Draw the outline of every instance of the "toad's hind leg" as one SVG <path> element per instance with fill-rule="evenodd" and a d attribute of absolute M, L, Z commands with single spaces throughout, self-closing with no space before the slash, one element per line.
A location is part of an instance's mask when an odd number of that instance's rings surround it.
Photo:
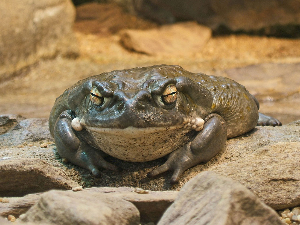
<path fill-rule="evenodd" d="M 216 114 L 211 114 L 206 120 L 203 130 L 200 131 L 193 140 L 185 145 L 181 148 L 171 153 L 167 161 L 161 166 L 157 168 L 148 174 L 149 178 L 155 176 L 170 170 L 174 171 L 172 177 L 170 181 L 172 184 L 178 182 L 180 176 L 183 172 L 189 168 L 201 163 L 207 162 L 211 159 L 222 150 L 225 146 L 227 138 L 227 130 L 226 123 L 222 117 Z"/>
<path fill-rule="evenodd" d="M 259 113 L 259 118 L 257 124 L 259 126 L 280 126 L 283 124 L 280 121 L 270 116 L 264 115 L 266 114 Z M 258 101 L 252 94 L 252 97 L 256 104 L 258 109 L 260 108 L 260 106 Z"/>
<path fill-rule="evenodd" d="M 270 116 L 264 115 L 266 114 L 259 113 L 259 118 L 257 124 L 259 126 L 280 126 L 283 124 L 280 121 Z"/>
<path fill-rule="evenodd" d="M 79 166 L 87 169 L 91 171 L 94 176 L 100 176 L 100 172 L 98 168 L 101 167 L 107 169 L 113 170 L 117 170 L 117 167 L 105 161 L 100 154 L 100 150 L 96 149 L 89 145 L 84 141 L 80 140 L 77 136 L 71 125 L 72 119 L 71 112 L 65 110 L 59 117 L 55 123 L 54 132 L 54 137 L 58 153 L 61 157 L 65 158 L 69 161 Z"/>

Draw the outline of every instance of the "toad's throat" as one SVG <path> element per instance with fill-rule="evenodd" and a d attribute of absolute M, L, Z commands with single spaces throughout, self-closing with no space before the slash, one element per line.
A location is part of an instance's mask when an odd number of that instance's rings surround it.
<path fill-rule="evenodd" d="M 124 129 L 107 128 L 85 127 L 93 137 L 97 145 L 104 152 L 111 156 L 125 161 L 136 162 L 142 162 L 154 160 L 162 157 L 179 148 L 188 141 L 188 137 L 187 133 L 191 131 L 191 128 L 183 125 L 176 125 L 178 126 L 164 127 L 156 127 L 142 128 L 128 127 Z"/>

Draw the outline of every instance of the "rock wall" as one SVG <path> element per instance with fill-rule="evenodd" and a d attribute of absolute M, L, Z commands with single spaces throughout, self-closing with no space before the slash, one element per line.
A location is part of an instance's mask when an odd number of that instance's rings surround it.
<path fill-rule="evenodd" d="M 208 26 L 214 30 L 220 30 L 221 27 L 233 31 L 237 31 L 242 30 L 248 32 L 271 34 L 276 34 L 279 32 L 283 32 L 287 35 L 294 35 L 295 31 L 299 36 L 300 18 L 300 1 L 290 0 L 283 1 L 279 0 L 222 0 L 224 1 L 216 0 L 133 0 L 133 2 L 136 12 L 141 15 L 161 23 L 171 23 L 180 20 L 195 20 L 201 24 Z"/>
<path fill-rule="evenodd" d="M 69 56 L 77 53 L 75 38 L 73 34 L 72 27 L 75 17 L 75 8 L 70 0 L 5 0 L 0 2 L 0 21 L 1 19 L 0 28 L 0 82 L 20 73 L 29 66 L 37 62 L 42 58 L 52 58 L 60 54 Z"/>

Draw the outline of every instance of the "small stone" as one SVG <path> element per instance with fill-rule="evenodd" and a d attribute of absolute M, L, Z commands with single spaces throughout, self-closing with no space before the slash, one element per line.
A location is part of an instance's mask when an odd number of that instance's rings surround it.
<path fill-rule="evenodd" d="M 293 215 L 291 219 L 293 221 L 298 221 L 297 217 L 299 217 L 297 215 Z"/>
<path fill-rule="evenodd" d="M 82 191 L 83 189 L 83 187 L 81 186 L 76 186 L 78 187 L 74 187 L 73 186 L 72 191 L 77 192 L 78 191 Z"/>
<path fill-rule="evenodd" d="M 43 148 L 47 148 L 49 146 L 45 143 L 43 143 L 39 145 L 41 146 L 39 147 Z"/>
<path fill-rule="evenodd" d="M 68 159 L 64 158 L 62 158 L 62 162 L 64 163 L 68 163 L 69 162 Z"/>
<path fill-rule="evenodd" d="M 296 207 L 292 209 L 293 214 L 297 216 L 300 215 L 300 207 Z"/>
<path fill-rule="evenodd" d="M 294 214 L 292 212 L 288 212 L 290 213 L 287 213 L 287 217 L 291 219 L 292 219 L 292 218 Z"/>
<path fill-rule="evenodd" d="M 290 224 L 292 223 L 290 218 L 285 218 L 284 221 L 285 223 Z"/>
<path fill-rule="evenodd" d="M 149 190 L 145 190 L 141 188 L 135 188 L 134 191 L 135 192 L 139 194 L 149 194 Z"/>
<path fill-rule="evenodd" d="M 290 210 L 289 209 L 285 209 L 281 214 L 283 218 L 288 218 L 288 213 L 290 213 Z"/>
<path fill-rule="evenodd" d="M 22 220 L 27 216 L 25 214 L 21 214 L 19 217 L 20 220 Z"/>
<path fill-rule="evenodd" d="M 9 220 L 7 221 L 13 222 L 17 221 L 16 220 L 15 216 L 11 215 L 8 215 L 7 219 Z"/>
<path fill-rule="evenodd" d="M 184 124 L 188 123 L 189 119 L 188 118 L 184 118 L 183 120 L 183 124 Z"/>

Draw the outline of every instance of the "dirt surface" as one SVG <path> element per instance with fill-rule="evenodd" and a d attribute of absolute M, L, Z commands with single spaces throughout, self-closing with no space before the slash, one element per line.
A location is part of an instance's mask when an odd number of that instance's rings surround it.
<path fill-rule="evenodd" d="M 106 71 L 158 64 L 173 64 L 180 65 L 187 70 L 194 72 L 201 72 L 212 74 L 227 69 L 268 62 L 285 63 L 291 63 L 300 62 L 300 39 L 284 39 L 239 35 L 222 36 L 211 38 L 201 52 L 183 56 L 150 56 L 128 51 L 123 48 L 120 43 L 119 31 L 125 28 L 135 28 L 140 29 L 153 28 L 158 26 L 150 22 L 129 15 L 123 12 L 115 5 L 101 5 L 103 12 L 98 14 L 94 12 L 95 5 L 91 4 L 82 9 L 78 7 L 78 16 L 74 27 L 80 50 L 80 57 L 75 60 L 73 59 L 57 58 L 53 60 L 41 61 L 37 64 L 24 72 L 14 79 L 0 84 L 0 110 L 1 114 L 11 113 L 18 114 L 28 118 L 37 117 L 48 117 L 52 106 L 55 100 L 65 89 L 81 79 L 88 76 Z M 276 102 L 263 103 L 261 107 L 270 112 L 269 108 L 276 107 Z M 297 119 L 287 119 L 286 122 Z"/>

